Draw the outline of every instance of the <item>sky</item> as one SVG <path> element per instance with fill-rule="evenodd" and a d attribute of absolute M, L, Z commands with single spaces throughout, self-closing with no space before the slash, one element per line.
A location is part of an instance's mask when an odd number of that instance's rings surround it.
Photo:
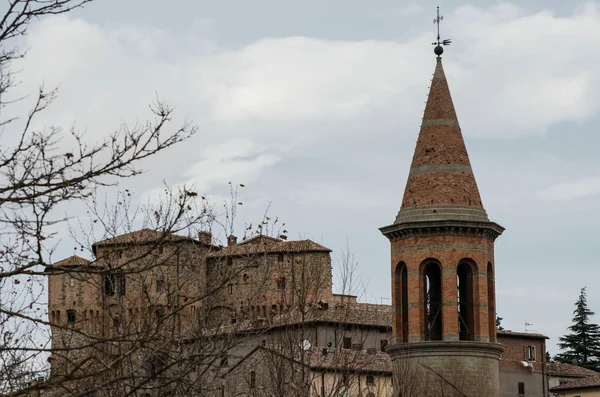
<path fill-rule="evenodd" d="M 378 228 L 392 223 L 399 209 L 435 62 L 431 43 L 435 38 L 435 2 L 333 0 L 292 2 L 279 0 L 231 1 L 170 0 L 168 7 L 159 0 L 98 0 L 71 14 L 47 18 L 35 23 L 23 43 L 30 51 L 19 65 L 21 94 L 34 93 L 39 85 L 59 86 L 59 99 L 36 121 L 36 128 L 52 125 L 83 130 L 90 141 L 101 139 L 125 122 L 131 125 L 149 119 L 148 106 L 158 95 L 176 106 L 174 125 L 188 118 L 200 128 L 197 136 L 143 164 L 146 173 L 120 186 L 134 191 L 141 201 L 163 186 L 190 183 L 215 200 L 225 197 L 231 183 L 244 183 L 238 224 L 261 218 L 265 210 L 285 222 L 291 238 L 310 238 L 332 249 L 334 263 L 348 246 L 358 264 L 358 271 L 368 288 L 364 301 L 390 303 L 390 245 Z M 587 285 L 590 309 L 600 312 L 598 224 L 600 220 L 600 133 L 600 78 L 597 72 L 600 54 L 594 47 L 600 38 L 600 6 L 599 2 L 531 1 L 507 2 L 480 0 L 476 2 L 444 1 L 441 37 L 453 39 L 444 54 L 444 67 L 485 208 L 492 219 L 507 228 L 496 244 L 497 311 L 507 329 L 548 334 L 550 354 L 557 354 L 556 339 L 565 333 L 580 289 Z M 71 256 L 73 243 L 65 236 L 56 255 Z M 15 111 L 27 111 L 33 96 L 15 105 Z"/>

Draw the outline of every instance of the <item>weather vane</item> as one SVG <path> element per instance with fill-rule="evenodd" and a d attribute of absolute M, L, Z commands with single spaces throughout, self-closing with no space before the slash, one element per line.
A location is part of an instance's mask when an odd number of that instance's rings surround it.
<path fill-rule="evenodd" d="M 440 15 L 439 5 L 437 8 L 437 16 L 433 21 L 433 23 L 437 25 L 437 41 L 431 44 L 437 46 L 434 48 L 434 52 L 437 56 L 441 56 L 443 52 L 443 48 L 442 45 L 450 45 L 451 43 L 451 39 L 448 39 L 440 40 L 440 22 L 444 19 L 442 15 Z"/>

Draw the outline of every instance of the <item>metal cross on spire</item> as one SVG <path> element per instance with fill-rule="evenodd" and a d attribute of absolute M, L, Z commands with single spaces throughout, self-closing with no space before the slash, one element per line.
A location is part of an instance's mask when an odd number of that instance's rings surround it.
<path fill-rule="evenodd" d="M 451 43 L 451 39 L 448 39 L 440 40 L 440 22 L 444 19 L 443 15 L 440 15 L 439 5 L 438 7 L 437 5 L 437 16 L 433 21 L 433 23 L 437 25 L 437 41 L 431 44 L 436 46 L 434 50 L 435 54 L 439 56 L 443 53 L 443 49 L 442 44 L 443 46 L 450 45 Z"/>

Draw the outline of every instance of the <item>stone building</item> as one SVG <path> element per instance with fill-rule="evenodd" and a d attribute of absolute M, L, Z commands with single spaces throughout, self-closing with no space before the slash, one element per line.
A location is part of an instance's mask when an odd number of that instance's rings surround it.
<path fill-rule="evenodd" d="M 402 366 L 405 360 L 414 361 L 424 368 L 422 376 L 428 377 L 426 395 L 461 396 L 461 390 L 482 397 L 499 396 L 499 359 L 504 349 L 497 341 L 495 321 L 494 242 L 504 229 L 489 219 L 483 205 L 469 159 L 442 65 L 442 58 L 438 55 L 422 123 L 400 209 L 393 224 L 380 229 L 389 240 L 391 247 L 391 261 L 394 343 L 388 350 L 395 365 Z"/>

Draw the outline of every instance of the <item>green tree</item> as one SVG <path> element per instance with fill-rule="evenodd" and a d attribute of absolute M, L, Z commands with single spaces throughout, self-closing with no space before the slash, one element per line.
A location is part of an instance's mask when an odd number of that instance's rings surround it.
<path fill-rule="evenodd" d="M 580 365 L 589 369 L 600 370 L 600 327 L 596 324 L 592 323 L 590 319 L 594 314 L 587 306 L 586 286 L 581 291 L 575 306 L 573 321 L 573 325 L 567 327 L 571 332 L 559 338 L 558 346 L 563 352 L 555 356 L 555 360 L 565 363 L 571 363 L 575 362 Z"/>

